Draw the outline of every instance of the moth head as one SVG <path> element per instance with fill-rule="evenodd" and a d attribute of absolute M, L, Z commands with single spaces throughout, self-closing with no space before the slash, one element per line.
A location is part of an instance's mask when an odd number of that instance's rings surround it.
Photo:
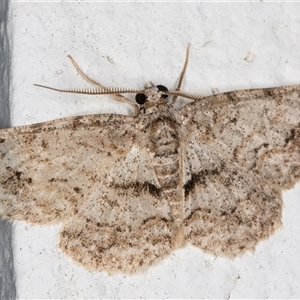
<path fill-rule="evenodd" d="M 121 95 L 122 94 L 128 94 L 136 93 L 135 102 L 141 106 L 147 105 L 151 106 L 160 105 L 158 104 L 166 103 L 166 99 L 169 95 L 173 96 L 172 103 L 175 103 L 175 99 L 180 96 L 188 99 L 195 100 L 199 100 L 203 98 L 203 95 L 186 92 L 182 92 L 177 90 L 173 91 L 169 91 L 165 86 L 161 85 L 156 86 L 151 82 L 146 83 L 144 90 L 131 89 L 125 88 L 108 88 L 104 87 L 97 83 L 93 81 L 93 82 L 97 87 L 93 88 L 73 89 L 60 89 L 42 85 L 38 84 L 33 84 L 36 86 L 60 92 L 69 93 L 83 94 L 94 95 L 116 95 L 116 100 L 122 102 L 130 104 L 134 106 L 136 105 L 132 101 Z"/>
<path fill-rule="evenodd" d="M 165 86 L 161 85 L 159 85 L 155 86 L 151 81 L 145 84 L 145 89 L 143 93 L 137 93 L 135 97 L 136 104 L 143 105 L 147 102 L 153 103 L 157 102 L 162 99 L 165 99 L 169 96 L 164 92 L 168 92 L 168 90 Z"/>

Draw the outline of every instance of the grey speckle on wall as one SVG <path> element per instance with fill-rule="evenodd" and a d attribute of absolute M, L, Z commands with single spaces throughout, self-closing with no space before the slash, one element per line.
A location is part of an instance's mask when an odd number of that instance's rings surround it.
<path fill-rule="evenodd" d="M 6 128 L 10 126 L 9 91 L 10 79 L 11 48 L 9 38 L 10 31 L 9 33 L 8 19 L 10 1 L 0 1 L 0 54 L 1 52 L 0 61 L 0 128 Z M 12 225 L 8 222 L 0 218 L 0 299 L 15 299 L 16 297 L 15 278 L 13 260 L 12 237 Z"/>

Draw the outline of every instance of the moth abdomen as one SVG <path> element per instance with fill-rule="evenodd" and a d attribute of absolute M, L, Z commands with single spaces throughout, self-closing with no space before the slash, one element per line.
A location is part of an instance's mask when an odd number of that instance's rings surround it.
<path fill-rule="evenodd" d="M 164 118 L 158 118 L 151 123 L 151 138 L 150 136 L 151 143 L 150 150 L 152 154 L 152 164 L 157 178 L 159 182 L 164 196 L 168 201 L 171 212 L 171 215 L 174 223 L 173 230 L 174 237 L 173 242 L 174 245 L 179 245 L 183 244 L 183 236 L 179 229 L 182 225 L 183 219 L 182 209 L 184 200 L 182 192 L 181 175 L 182 175 L 180 162 L 181 156 L 181 149 L 177 122 L 172 119 L 171 115 Z"/>

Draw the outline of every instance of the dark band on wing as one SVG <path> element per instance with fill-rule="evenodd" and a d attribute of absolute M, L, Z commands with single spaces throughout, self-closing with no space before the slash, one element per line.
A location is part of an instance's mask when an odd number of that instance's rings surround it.
<path fill-rule="evenodd" d="M 144 183 L 138 182 L 132 182 L 128 184 L 121 184 L 113 183 L 110 185 L 116 189 L 121 189 L 126 190 L 131 189 L 133 190 L 133 194 L 137 194 L 138 195 L 142 192 L 149 192 L 152 196 L 156 197 L 160 197 L 162 194 L 161 189 L 158 188 L 154 185 L 148 182 L 142 182 Z"/>

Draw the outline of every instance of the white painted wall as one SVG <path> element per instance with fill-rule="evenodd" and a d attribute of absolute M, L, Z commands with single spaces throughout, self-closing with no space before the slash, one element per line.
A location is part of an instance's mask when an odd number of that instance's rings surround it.
<path fill-rule="evenodd" d="M 145 82 L 151 80 L 158 84 L 174 87 L 182 66 L 187 43 L 191 43 L 190 63 L 183 90 L 211 95 L 213 89 L 221 92 L 238 89 L 300 84 L 300 26 L 299 3 L 268 3 L 264 1 L 255 3 L 158 3 L 111 3 L 82 1 L 70 2 L 54 2 L 46 1 L 23 2 L 14 0 L 12 4 L 11 24 L 14 38 L 12 108 L 13 125 L 30 124 L 63 117 L 104 112 L 130 113 L 129 108 L 106 97 L 79 96 L 52 92 L 34 87 L 33 82 L 63 88 L 86 86 L 66 57 L 70 53 L 88 74 L 107 86 L 142 88 Z M 110 277 L 105 273 L 91 273 L 78 266 L 61 252 L 57 246 L 59 226 L 47 227 L 33 227 L 21 222 L 15 223 L 15 263 L 19 298 L 178 298 L 277 298 L 300 297 L 300 237 L 299 232 L 300 184 L 284 194 L 283 228 L 268 240 L 259 244 L 254 254 L 246 254 L 233 260 L 213 257 L 194 247 L 189 247 L 177 251 L 145 273 L 129 276 L 119 275 Z"/>

